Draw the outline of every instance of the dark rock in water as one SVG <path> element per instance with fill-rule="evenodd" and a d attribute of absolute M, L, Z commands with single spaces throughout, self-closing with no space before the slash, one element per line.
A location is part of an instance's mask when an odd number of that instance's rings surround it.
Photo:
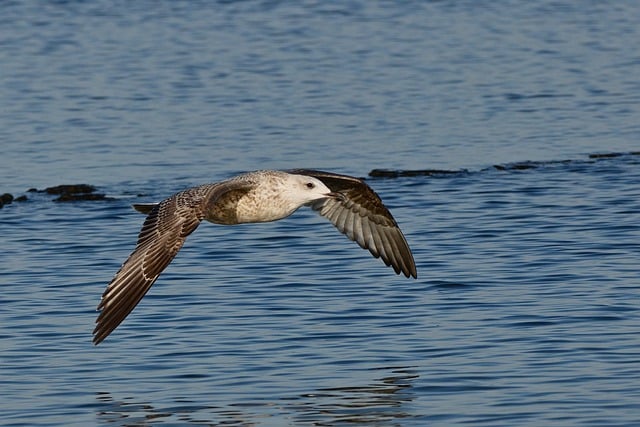
<path fill-rule="evenodd" d="M 52 187 L 49 187 L 44 190 L 47 194 L 57 194 L 61 195 L 70 194 L 77 194 L 92 193 L 96 191 L 96 188 L 93 186 L 85 184 L 76 184 L 74 185 L 60 185 Z"/>
<path fill-rule="evenodd" d="M 494 165 L 493 167 L 497 170 L 503 171 L 510 170 L 526 170 L 535 168 L 540 166 L 540 162 L 518 162 L 520 163 L 515 163 L 504 165 Z"/>
<path fill-rule="evenodd" d="M 483 172 L 491 170 L 506 171 L 521 171 L 552 166 L 571 164 L 577 164 L 594 163 L 599 160 L 603 160 L 615 158 L 623 156 L 640 156 L 640 151 L 624 152 L 594 153 L 588 155 L 589 160 L 572 159 L 564 160 L 538 161 L 526 161 L 503 164 L 497 164 L 479 171 Z M 454 170 L 425 169 L 413 170 L 374 169 L 369 172 L 369 177 L 384 178 L 413 177 L 420 176 L 433 176 L 438 177 L 462 175 L 467 175 L 475 172 L 470 172 L 466 169 Z"/>
<path fill-rule="evenodd" d="M 27 196 L 25 195 L 21 195 L 14 199 L 14 201 L 19 202 L 23 202 L 28 200 Z"/>
<path fill-rule="evenodd" d="M 32 192 L 44 193 L 54 195 L 58 195 L 58 197 L 52 201 L 59 202 L 90 201 L 101 200 L 113 200 L 113 198 L 105 196 L 105 194 L 95 193 L 97 189 L 95 186 L 84 184 L 72 184 L 68 185 L 59 185 L 46 188 L 43 190 L 39 190 L 32 188 L 27 191 Z"/>
<path fill-rule="evenodd" d="M 636 151 L 632 151 L 630 152 L 615 152 L 597 153 L 589 154 L 589 158 L 592 159 L 606 159 L 613 158 L 630 155 L 633 156 L 640 155 L 640 152 Z"/>
<path fill-rule="evenodd" d="M 14 199 L 13 195 L 12 195 L 8 193 L 3 193 L 5 194 L 0 195 L 0 207 L 1 209 L 4 205 L 12 203 L 12 202 Z"/>
<path fill-rule="evenodd" d="M 104 196 L 106 194 L 94 193 L 63 193 L 57 198 L 53 200 L 56 202 L 63 202 L 84 201 L 107 200 L 113 200 L 113 198 Z"/>
<path fill-rule="evenodd" d="M 421 176 L 445 176 L 461 174 L 466 174 L 468 171 L 464 169 L 460 170 L 443 170 L 433 169 L 411 170 L 401 170 L 379 169 L 374 169 L 369 172 L 369 176 L 373 177 L 392 178 L 402 177 Z"/>
<path fill-rule="evenodd" d="M 493 165 L 493 169 L 501 171 L 511 171 L 526 170 L 538 168 L 546 166 L 571 163 L 576 161 L 570 160 L 560 160 L 556 161 L 527 161 L 504 164 Z"/>
<path fill-rule="evenodd" d="M 623 153 L 615 153 L 611 152 L 613 153 L 594 153 L 589 155 L 590 160 L 591 159 L 596 159 L 613 158 L 618 157 L 623 155 Z"/>

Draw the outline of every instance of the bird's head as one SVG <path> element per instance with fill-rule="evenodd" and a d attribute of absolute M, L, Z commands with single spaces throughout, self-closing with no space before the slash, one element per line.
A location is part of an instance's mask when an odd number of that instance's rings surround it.
<path fill-rule="evenodd" d="M 331 197 L 336 197 L 336 193 L 333 193 L 323 182 L 316 178 L 308 176 L 295 174 L 289 174 L 290 193 L 290 197 L 292 197 L 300 204 L 308 204 L 315 201 Z"/>

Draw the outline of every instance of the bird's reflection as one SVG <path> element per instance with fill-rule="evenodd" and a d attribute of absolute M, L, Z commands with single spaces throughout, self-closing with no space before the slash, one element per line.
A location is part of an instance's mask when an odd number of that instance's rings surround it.
<path fill-rule="evenodd" d="M 369 385 L 329 388 L 321 389 L 316 393 L 301 396 L 300 401 L 295 404 L 291 403 L 295 419 L 301 423 L 307 423 L 320 426 L 342 424 L 355 425 L 359 424 L 366 425 L 393 425 L 394 420 L 405 419 L 413 415 L 405 409 L 404 404 L 413 400 L 413 396 L 411 382 L 419 376 L 408 368 L 400 367 L 387 367 L 380 370 L 389 370 L 388 374 Z"/>
<path fill-rule="evenodd" d="M 306 424 L 318 426 L 328 426 L 344 424 L 353 425 L 394 425 L 396 421 L 413 416 L 404 405 L 413 400 L 412 383 L 418 376 L 409 367 L 384 367 L 375 370 L 384 371 L 384 375 L 367 385 L 318 389 L 298 396 L 278 398 L 271 400 L 249 401 L 220 405 L 189 401 L 188 399 L 174 399 L 172 403 L 167 405 L 155 405 L 140 398 L 128 397 L 117 399 L 107 392 L 97 393 L 97 418 L 100 425 L 136 426 L 169 425 L 218 425 L 244 427 L 261 425 L 268 417 L 270 421 L 281 416 L 299 425 Z"/>

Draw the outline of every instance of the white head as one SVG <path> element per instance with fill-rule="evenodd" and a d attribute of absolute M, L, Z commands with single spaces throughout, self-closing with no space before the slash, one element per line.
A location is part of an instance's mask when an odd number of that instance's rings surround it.
<path fill-rule="evenodd" d="M 288 182 L 288 196 L 300 205 L 305 205 L 317 200 L 334 196 L 331 191 L 323 182 L 316 178 L 308 176 L 295 174 L 288 174 L 287 180 Z"/>

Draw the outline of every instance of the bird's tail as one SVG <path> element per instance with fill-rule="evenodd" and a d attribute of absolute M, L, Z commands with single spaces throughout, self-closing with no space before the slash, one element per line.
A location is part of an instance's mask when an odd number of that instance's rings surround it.
<path fill-rule="evenodd" d="M 158 205 L 158 203 L 143 203 L 141 204 L 134 204 L 132 205 L 135 210 L 146 215 L 150 213 L 152 209 Z"/>

